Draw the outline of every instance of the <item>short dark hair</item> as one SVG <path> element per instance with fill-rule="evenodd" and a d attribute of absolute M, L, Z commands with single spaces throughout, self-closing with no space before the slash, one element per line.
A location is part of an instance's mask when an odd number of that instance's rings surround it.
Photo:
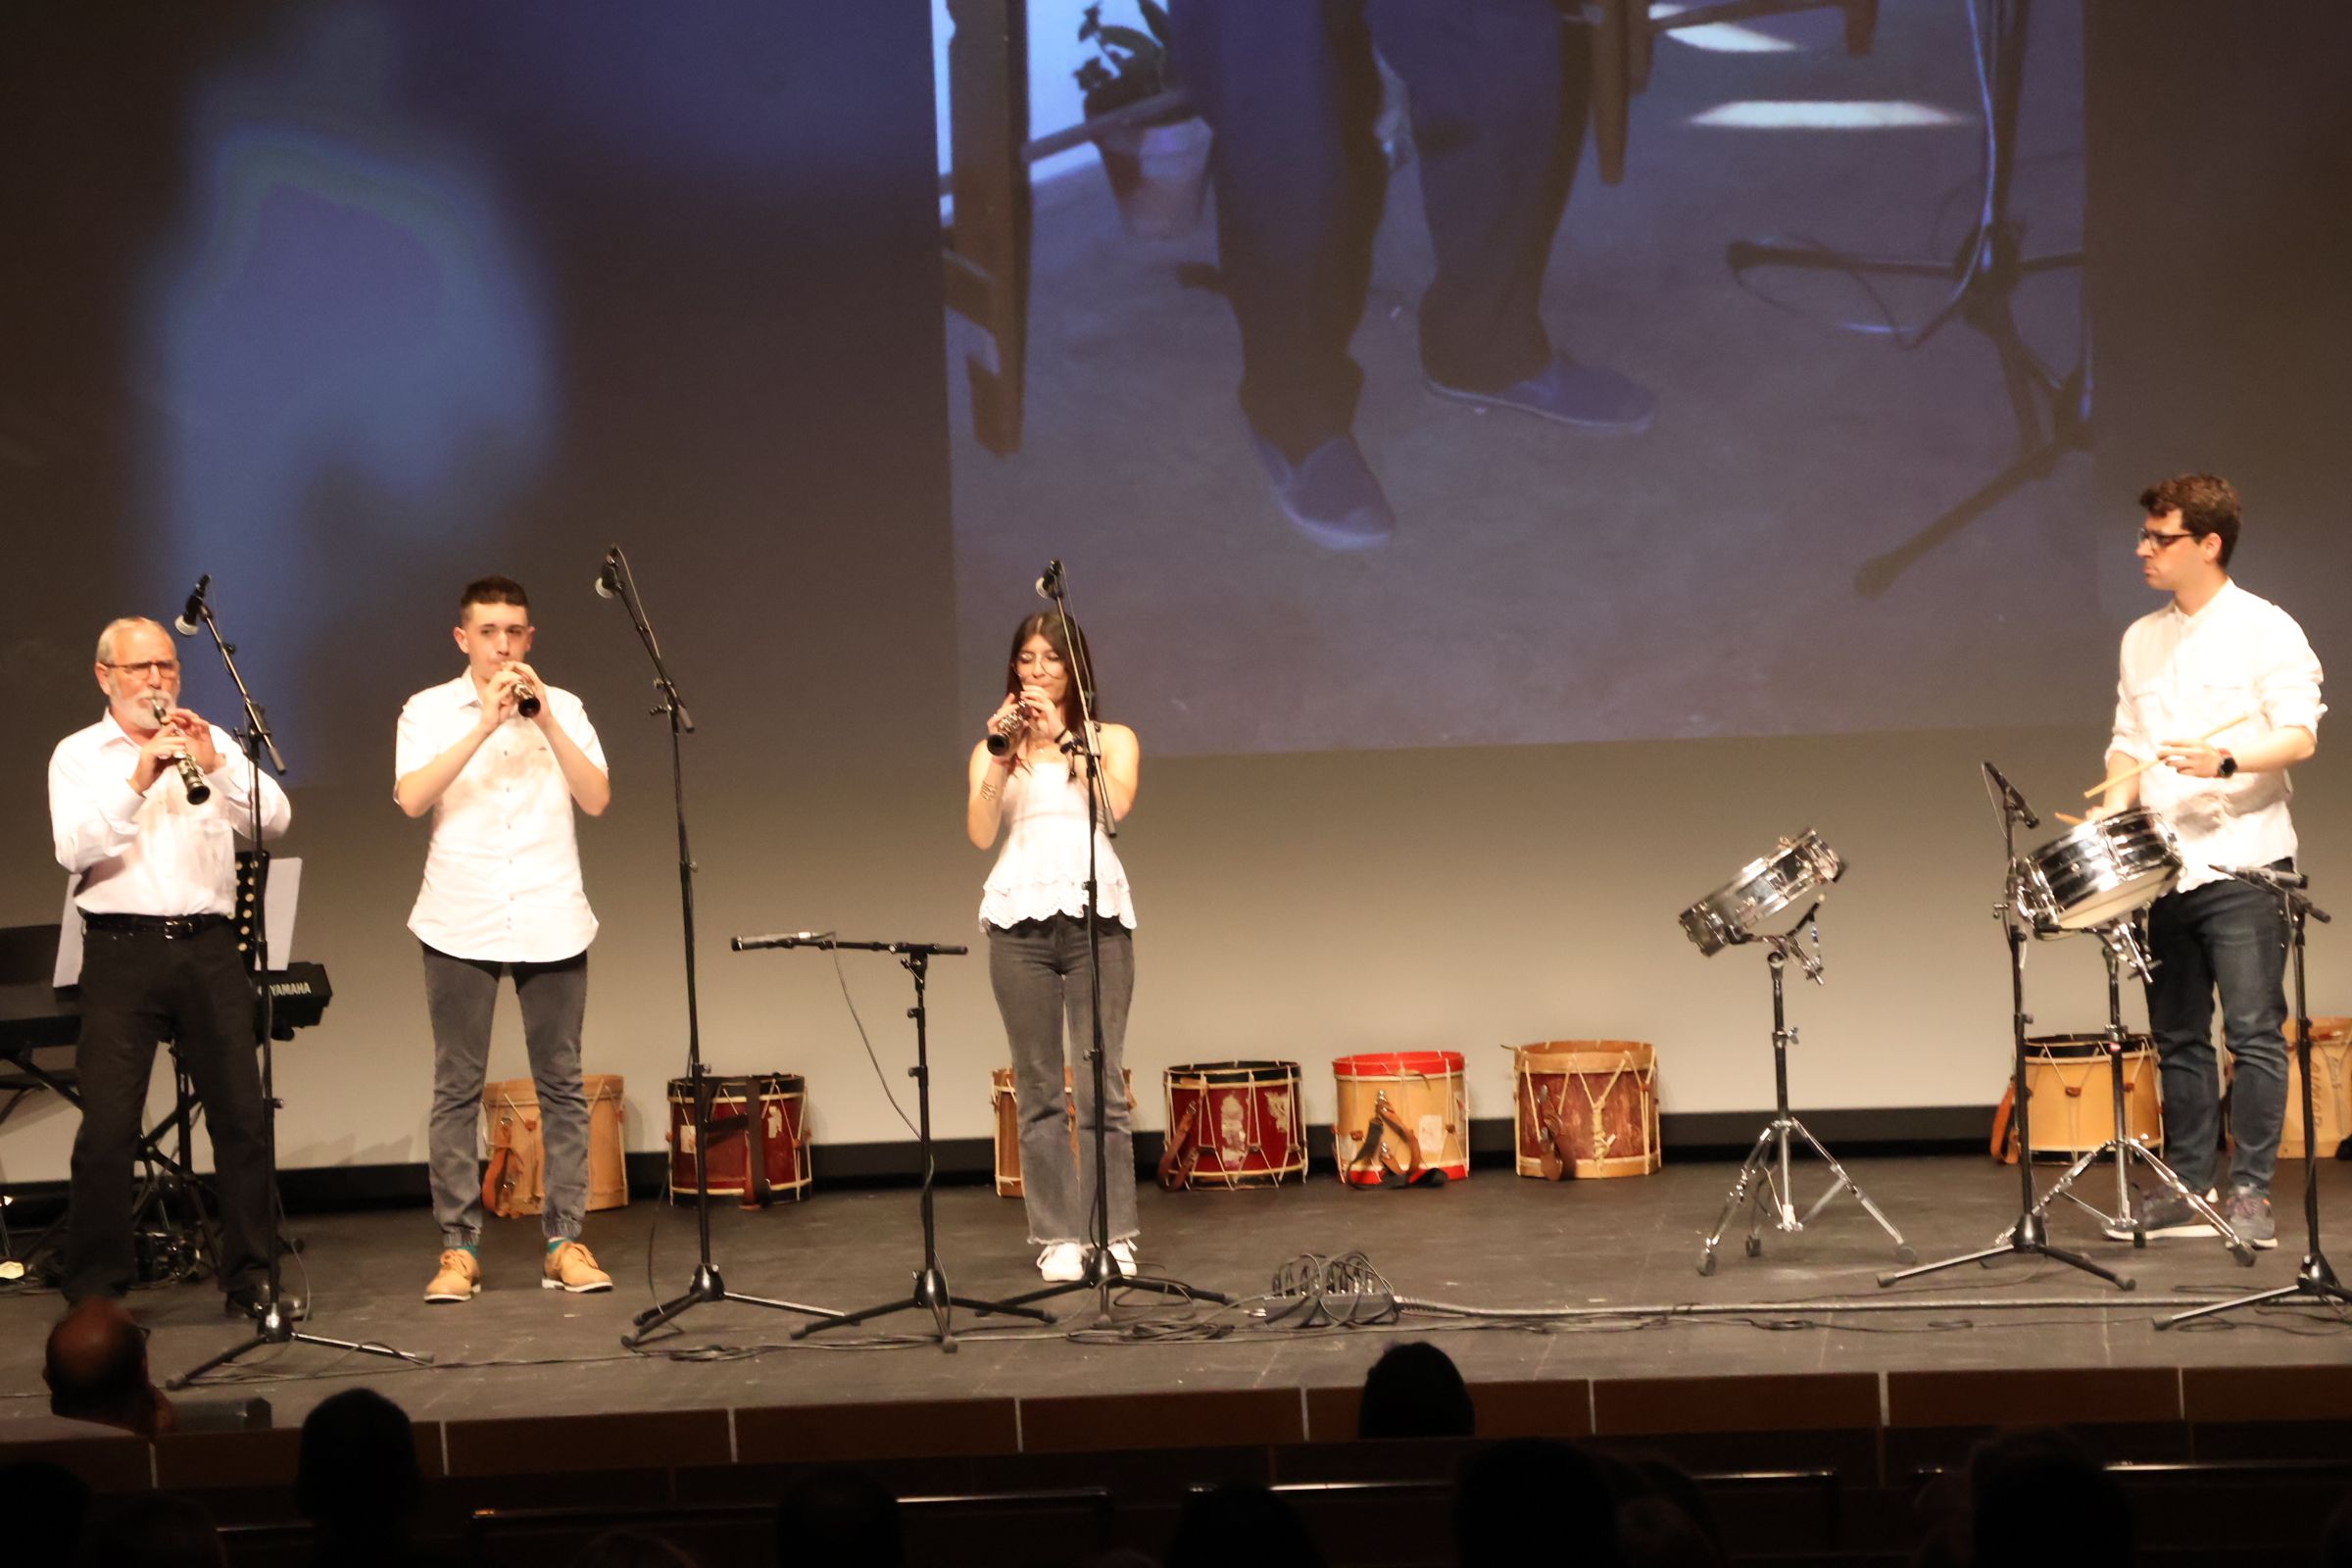
<path fill-rule="evenodd" d="M 2178 510 L 2183 529 L 2198 539 L 2218 534 L 2222 541 L 2219 563 L 2226 569 L 2233 554 L 2240 527 L 2240 498 L 2231 483 L 2222 476 L 2203 473 L 2174 475 L 2142 491 L 2138 501 L 2148 516 L 2160 516 Z"/>
<path fill-rule="evenodd" d="M 471 580 L 463 591 L 458 605 L 461 624 L 466 619 L 466 610 L 475 605 L 510 605 L 529 609 L 529 603 L 526 592 L 520 583 L 509 577 L 494 574 Z"/>

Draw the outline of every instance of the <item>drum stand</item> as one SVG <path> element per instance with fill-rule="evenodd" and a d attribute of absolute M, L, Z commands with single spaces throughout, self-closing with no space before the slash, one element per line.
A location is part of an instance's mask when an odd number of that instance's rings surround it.
<path fill-rule="evenodd" d="M 917 1061 L 907 1072 L 917 1085 L 919 1156 L 922 1170 L 919 1204 L 923 1241 L 922 1266 L 914 1273 L 911 1295 L 801 1326 L 790 1335 L 794 1340 L 904 1310 L 928 1310 L 933 1318 L 932 1337 L 947 1353 L 957 1349 L 951 1326 L 951 1308 L 961 1305 L 978 1315 L 1010 1314 L 1052 1323 L 1051 1313 L 1002 1302 L 952 1296 L 937 1255 L 925 992 L 929 959 L 935 955 L 962 956 L 969 948 L 923 943 L 840 941 L 824 935 L 794 934 L 789 936 L 735 938 L 730 946 L 736 951 L 806 946 L 897 954 L 914 981 L 915 1003 L 906 1014 L 915 1022 Z"/>
<path fill-rule="evenodd" d="M 2147 1243 L 2140 1213 L 2133 1203 L 2130 1175 L 2132 1158 L 2140 1160 L 2162 1185 L 2212 1225 L 2242 1267 L 2254 1264 L 2253 1250 L 2239 1239 L 2213 1205 L 2181 1182 L 2175 1171 L 2128 1129 L 2123 1057 L 2128 1037 L 2121 1016 L 2120 963 L 2128 957 L 2145 981 L 2151 964 L 2126 921 L 2092 929 L 2105 948 L 2109 1016 L 2105 1048 L 2110 1066 L 2115 1136 L 2097 1148 L 2083 1152 L 2033 1206 L 2032 1213 L 2038 1218 L 2062 1196 L 2089 1213 L 2110 1233 L 2128 1228 L 2133 1248 L 2144 1249 Z M 2118 1210 L 2109 1215 L 2076 1195 L 2071 1188 L 2087 1170 L 2112 1153 L 2115 1159 Z M 2020 1162 L 2032 1159 L 2032 1149 L 2020 1140 Z"/>
<path fill-rule="evenodd" d="M 2298 1032 L 2297 1051 L 2302 1076 L 2301 1106 L 2305 1158 L 2304 1202 L 2308 1247 L 2292 1285 L 2193 1309 L 2156 1322 L 2158 1329 L 2245 1307 L 2293 1300 L 2352 1304 L 2352 1294 L 2340 1281 L 2323 1250 L 2320 1234 L 2317 1171 L 2319 1162 L 2312 1073 L 2311 1024 L 2305 986 L 2305 931 L 2307 915 L 2328 924 L 2330 917 L 2300 891 L 2307 880 L 2298 874 L 2283 875 L 2266 869 L 2230 869 L 2231 876 L 2268 888 L 2279 898 L 2288 922 Z"/>
<path fill-rule="evenodd" d="M 1817 954 L 1805 952 L 1792 934 L 1761 938 L 1772 948 L 1768 957 L 1773 997 L 1773 1043 L 1776 1084 L 1776 1114 L 1759 1135 L 1730 1190 L 1713 1233 L 1706 1238 L 1696 1268 L 1703 1277 L 1714 1274 L 1721 1240 L 1740 1206 L 1753 1203 L 1744 1250 L 1751 1257 L 1762 1254 L 1762 1234 L 1768 1200 L 1774 1225 L 1785 1234 L 1801 1231 L 1840 1191 L 1849 1191 L 1894 1244 L 1898 1262 L 1913 1262 L 1916 1252 L 1824 1145 L 1789 1111 L 1787 1049 L 1797 1040 L 1796 1030 L 1786 1024 L 1784 969 L 1792 953 L 1810 980 L 1820 983 L 1822 964 Z M 1794 1209 L 1791 1166 L 1791 1135 L 1801 1139 L 1827 1166 L 1835 1181 L 1800 1218 Z M 1797 925 L 1811 924 L 1815 911 L 1810 908 Z"/>
<path fill-rule="evenodd" d="M 1921 1266 L 1880 1275 L 1877 1283 L 1883 1288 L 1972 1262 L 1981 1263 L 2009 1254 L 2047 1257 L 2105 1280 L 2122 1290 L 2134 1290 L 2135 1280 L 2105 1268 L 2079 1254 L 2048 1245 L 2045 1221 L 2035 1199 L 2030 1131 L 2031 1096 L 2028 1080 L 2028 1027 L 2032 1020 L 2025 1007 L 2024 973 L 2027 929 L 2018 918 L 2013 890 L 1994 906 L 1994 915 L 2002 923 L 2008 951 L 2013 1009 L 2013 1071 L 2012 1102 L 2020 1151 L 2021 1210 L 2019 1219 L 1991 1247 Z M 2039 823 L 2018 791 L 1987 761 L 1982 765 L 1985 782 L 2003 821 L 2006 868 L 2017 866 L 2016 828 Z"/>

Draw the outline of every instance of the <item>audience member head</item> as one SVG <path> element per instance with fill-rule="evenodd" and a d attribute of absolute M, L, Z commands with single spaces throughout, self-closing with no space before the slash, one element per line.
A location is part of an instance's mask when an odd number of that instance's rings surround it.
<path fill-rule="evenodd" d="M 808 1476 L 793 1488 L 778 1506 L 776 1524 L 776 1543 L 779 1562 L 821 1562 L 847 1568 L 901 1568 L 906 1560 L 899 1506 L 895 1495 L 867 1477 L 854 1473 L 829 1472 Z"/>
<path fill-rule="evenodd" d="M 211 1516 L 197 1502 L 172 1494 L 142 1493 L 108 1499 L 94 1509 L 74 1561 L 82 1568 L 226 1568 L 226 1555 Z"/>
<path fill-rule="evenodd" d="M 373 1390 L 359 1388 L 337 1393 L 313 1409 L 302 1425 L 295 1492 L 301 1513 L 324 1531 L 336 1534 L 399 1535 L 421 1498 L 422 1484 L 411 1421 L 399 1406 Z"/>
<path fill-rule="evenodd" d="M 1374 1364 L 1364 1379 L 1358 1422 L 1359 1439 L 1469 1437 L 1475 1434 L 1475 1412 L 1468 1391 L 1454 1363 L 1442 1349 L 1424 1341 L 1394 1345 Z"/>
<path fill-rule="evenodd" d="M 145 1334 L 120 1300 L 94 1296 L 75 1303 L 51 1330 L 46 1343 L 44 1376 L 51 1393 L 50 1410 L 57 1415 L 99 1423 L 148 1437 L 172 1430 L 172 1405 L 149 1377 Z"/>
<path fill-rule="evenodd" d="M 2323 1530 L 2320 1557 L 2322 1568 L 2352 1568 L 2352 1496 L 2348 1496 L 2330 1517 Z"/>
<path fill-rule="evenodd" d="M 90 1501 L 90 1488 L 74 1473 L 48 1461 L 24 1460 L 0 1465 L 0 1519 L 7 1522 L 13 1556 L 25 1563 L 59 1564 L 72 1562 L 86 1522 Z"/>
<path fill-rule="evenodd" d="M 1607 1476 L 1594 1460 L 1569 1444 L 1547 1439 L 1512 1439 L 1468 1456 L 1459 1468 L 1453 1507 L 1453 1528 L 1459 1568 L 1523 1568 L 1529 1520 L 1540 1516 L 1545 1541 L 1575 1543 L 1577 1568 L 1616 1568 L 1621 1563 L 1614 1495 Z"/>
<path fill-rule="evenodd" d="M 1221 1485 L 1188 1496 L 1164 1560 L 1162 1568 L 1323 1568 L 1324 1557 L 1298 1512 L 1265 1487 L 1247 1483 Z"/>
<path fill-rule="evenodd" d="M 593 1538 L 572 1561 L 571 1568 L 701 1568 L 698 1559 L 682 1548 L 655 1535 L 629 1530 L 612 1530 Z"/>
<path fill-rule="evenodd" d="M 1720 1528 L 1702 1490 L 1690 1476 L 1672 1461 L 1652 1455 L 1607 1460 L 1603 1466 L 1616 1497 L 1621 1552 L 1627 1568 L 1705 1568 L 1727 1560 Z"/>
<path fill-rule="evenodd" d="M 1982 1565 L 2054 1561 L 2133 1561 L 2135 1547 L 2132 1508 L 2120 1484 L 2070 1435 L 2055 1429 L 2030 1429 L 1998 1435 L 1979 1445 L 1970 1457 L 1970 1561 Z"/>

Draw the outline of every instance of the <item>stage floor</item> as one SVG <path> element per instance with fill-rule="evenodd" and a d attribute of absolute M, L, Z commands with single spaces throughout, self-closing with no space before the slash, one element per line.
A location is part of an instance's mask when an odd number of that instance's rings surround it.
<path fill-rule="evenodd" d="M 484 1249 L 488 1288 L 470 1304 L 432 1307 L 419 1299 L 437 1246 L 424 1210 L 298 1216 L 313 1332 L 430 1354 L 432 1368 L 299 1346 L 258 1351 L 222 1389 L 267 1395 L 282 1427 L 340 1387 L 376 1385 L 422 1420 L 914 1400 L 1349 1388 L 1396 1339 L 1436 1339 L 1476 1385 L 1996 1369 L 2191 1368 L 2352 1363 L 2352 1315 L 2309 1307 L 2245 1311 L 2191 1331 L 2157 1332 L 2153 1319 L 2199 1301 L 2291 1283 L 2304 1248 L 2299 1162 L 2279 1172 L 2281 1247 L 2242 1269 L 2214 1241 L 2161 1241 L 2136 1255 L 2068 1203 L 2053 1214 L 2053 1241 L 2137 1277 L 2129 1294 L 2049 1259 L 2010 1257 L 1881 1291 L 1874 1276 L 1895 1265 L 1890 1243 L 1849 1196 L 1840 1196 L 1800 1235 L 1766 1231 L 1763 1256 L 1747 1258 L 1736 1232 L 1711 1279 L 1692 1266 L 1736 1169 L 1731 1163 L 1676 1163 L 1647 1178 L 1550 1185 L 1489 1169 L 1442 1190 L 1346 1192 L 1327 1173 L 1300 1190 L 1141 1194 L 1145 1266 L 1235 1297 L 1260 1293 L 1295 1254 L 1363 1252 L 1401 1297 L 1492 1310 L 1491 1319 L 1408 1313 L 1389 1326 L 1311 1331 L 1264 1327 L 1238 1313 L 1128 1296 L 1119 1316 L 1163 1325 L 1194 1318 L 1232 1332 L 1069 1338 L 1092 1298 L 1068 1296 L 1062 1324 L 1006 1328 L 958 1310 L 959 1353 L 878 1338 L 922 1331 L 929 1316 L 912 1312 L 788 1347 L 798 1316 L 734 1304 L 696 1306 L 651 1355 L 619 1346 L 635 1311 L 685 1289 L 696 1256 L 693 1213 L 649 1200 L 592 1218 L 588 1239 L 616 1281 L 612 1293 L 576 1297 L 538 1288 L 536 1221 L 494 1221 Z M 759 1213 L 713 1208 L 713 1254 L 731 1290 L 848 1310 L 905 1292 L 921 1250 L 914 1192 L 821 1192 L 806 1203 Z M 1978 1157 L 1917 1156 L 1855 1160 L 1852 1173 L 1927 1261 L 1987 1246 L 2015 1217 L 2015 1172 Z M 941 1261 L 958 1294 L 1004 1297 L 1037 1286 L 1018 1202 L 964 1186 L 938 1193 Z M 179 1373 L 237 1338 L 206 1284 L 139 1292 L 157 1378 Z M 60 1298 L 33 1293 L 0 1296 L 0 1421 L 44 1413 L 39 1346 Z M 2322 1210 L 2341 1237 L 2352 1223 L 2352 1164 L 2322 1162 Z M 1564 1307 L 1623 1313 L 1538 1324 L 1509 1313 Z M 1823 1190 L 1819 1168 L 1800 1166 L 1800 1200 Z"/>

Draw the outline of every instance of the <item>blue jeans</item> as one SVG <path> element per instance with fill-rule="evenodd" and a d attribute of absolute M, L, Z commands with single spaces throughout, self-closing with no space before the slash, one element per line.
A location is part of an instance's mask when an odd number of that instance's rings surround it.
<path fill-rule="evenodd" d="M 2149 910 L 2149 947 L 2158 967 L 2146 990 L 2150 1026 L 2161 1063 L 2167 1160 L 2191 1190 L 2201 1193 L 2213 1186 L 2219 1142 L 2218 1061 L 2211 1035 L 2215 991 L 2220 991 L 2226 1045 L 2232 1058 L 2231 1129 L 2236 1147 L 2229 1183 L 2268 1194 L 2276 1166 L 2285 1108 L 2286 1068 L 2284 972 L 2287 926 L 2278 899 L 2269 891 L 2232 879 L 2159 898 Z"/>
<path fill-rule="evenodd" d="M 1082 919 L 1058 915 L 1006 928 L 988 926 L 991 979 L 1010 1045 L 1017 1090 L 1024 1200 L 1031 1242 L 1038 1244 L 1090 1241 L 1096 1190 L 1094 1074 L 1087 1056 L 1093 1033 L 1088 933 Z M 1109 1241 L 1134 1239 L 1138 1230 L 1131 1111 L 1123 1077 L 1123 1041 L 1133 987 L 1133 934 L 1112 918 L 1097 921 L 1102 966 L 1102 1006 Z M 1063 1090 L 1065 1025 L 1071 1087 L 1077 1113 L 1078 1154 L 1072 1158 Z"/>

